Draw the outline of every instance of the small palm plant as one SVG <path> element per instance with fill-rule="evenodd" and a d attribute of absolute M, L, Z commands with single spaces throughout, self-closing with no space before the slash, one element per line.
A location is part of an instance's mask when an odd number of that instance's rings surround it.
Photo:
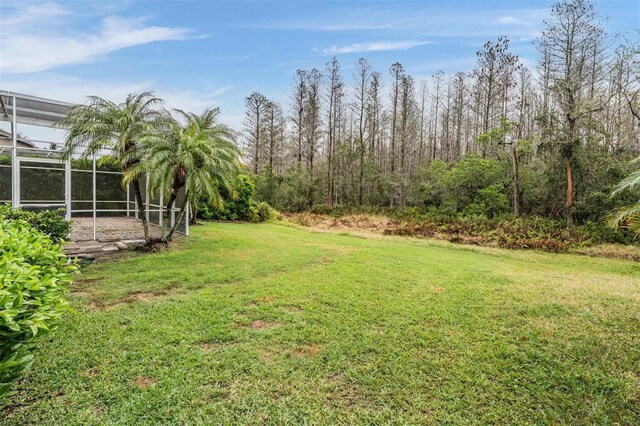
<path fill-rule="evenodd" d="M 609 224 L 613 229 L 624 228 L 629 229 L 634 232 L 636 237 L 640 234 L 640 201 L 633 205 L 621 208 L 609 218 Z M 620 194 L 625 191 L 632 191 L 638 189 L 640 186 L 640 169 L 631 174 L 617 185 L 612 194 L 612 197 Z M 639 157 L 633 161 L 636 163 L 640 162 L 640 157 Z"/>
<path fill-rule="evenodd" d="M 61 121 L 58 125 L 68 130 L 65 142 L 65 153 L 69 158 L 78 147 L 82 148 L 81 157 L 86 159 L 107 150 L 113 151 L 115 157 L 125 174 L 139 164 L 144 155 L 144 147 L 142 142 L 145 137 L 163 124 L 165 115 L 157 108 L 164 102 L 149 91 L 137 94 L 129 94 L 124 102 L 120 104 L 95 96 L 89 97 L 89 105 L 79 105 L 72 108 L 65 119 Z M 150 241 L 144 201 L 142 197 L 139 178 L 137 177 L 127 182 L 123 180 L 123 184 L 132 184 L 140 217 L 143 223 L 145 241 Z"/>
<path fill-rule="evenodd" d="M 144 138 L 145 154 L 142 162 L 125 173 L 125 181 L 135 181 L 143 172 L 147 174 L 149 181 L 149 193 L 156 195 L 163 194 L 167 200 L 163 212 L 163 223 L 162 240 L 166 242 L 170 240 L 184 217 L 187 202 L 193 203 L 201 197 L 207 197 L 215 207 L 222 207 L 223 198 L 219 188 L 225 188 L 229 193 L 233 193 L 233 184 L 237 174 L 237 163 L 239 152 L 236 146 L 234 133 L 226 126 L 218 123 L 219 109 L 208 109 L 200 115 L 175 110 L 179 119 L 166 115 L 164 126 Z M 170 215 L 181 190 L 184 190 L 185 201 L 181 207 L 177 217 L 171 228 L 167 230 Z"/>

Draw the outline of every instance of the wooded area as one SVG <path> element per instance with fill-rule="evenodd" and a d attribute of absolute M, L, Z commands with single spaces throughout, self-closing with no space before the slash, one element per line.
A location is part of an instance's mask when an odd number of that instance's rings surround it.
<path fill-rule="evenodd" d="M 427 81 L 415 81 L 399 62 L 392 64 L 387 72 L 375 71 L 366 59 L 358 59 L 353 75 L 344 75 L 335 57 L 322 69 L 298 70 L 293 80 L 289 104 L 283 106 L 256 92 L 247 97 L 243 137 L 245 159 L 256 176 L 256 196 L 281 210 L 298 211 L 317 206 L 419 206 L 446 214 L 481 215 L 490 217 L 511 212 L 515 215 L 539 215 L 554 219 L 566 219 L 568 225 L 600 220 L 619 206 L 633 202 L 629 195 L 610 198 L 613 187 L 635 168 L 630 162 L 640 151 L 640 53 L 637 28 L 623 35 L 606 34 L 594 5 L 584 0 L 565 0 L 554 5 L 540 37 L 534 42 L 540 55 L 536 67 L 528 67 L 511 49 L 507 36 L 489 41 L 477 51 L 477 64 L 473 72 L 436 73 Z"/>

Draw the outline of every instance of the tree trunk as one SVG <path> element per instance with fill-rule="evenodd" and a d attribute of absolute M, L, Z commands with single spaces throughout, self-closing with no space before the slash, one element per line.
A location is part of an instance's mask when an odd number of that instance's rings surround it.
<path fill-rule="evenodd" d="M 519 166 L 517 152 L 517 146 L 515 142 L 511 144 L 512 152 L 513 179 L 514 214 L 518 217 L 522 215 L 521 211 L 522 210 L 521 203 L 520 191 L 519 182 Z"/>
<path fill-rule="evenodd" d="M 570 229 L 574 227 L 573 204 L 574 187 L 572 169 L 571 158 L 567 157 L 566 160 L 567 189 L 567 198 L 566 202 L 567 212 L 567 225 Z"/>
<path fill-rule="evenodd" d="M 172 237 L 176 230 L 179 224 L 184 216 L 188 202 L 188 197 L 189 195 L 188 190 L 185 194 L 185 201 L 181 207 L 181 208 L 175 222 L 172 227 L 167 236 L 166 239 L 167 242 L 171 241 Z"/>
<path fill-rule="evenodd" d="M 360 166 L 359 181 L 358 204 L 360 206 L 362 206 L 363 202 L 363 197 L 364 175 L 364 141 L 361 140 L 360 149 Z"/>
<path fill-rule="evenodd" d="M 166 240 L 166 235 L 167 225 L 169 221 L 171 209 L 172 209 L 178 194 L 180 188 L 173 188 L 172 192 L 164 210 L 163 215 L 162 240 Z M 185 202 L 186 204 L 186 199 Z"/>
<path fill-rule="evenodd" d="M 144 203 L 142 196 L 140 187 L 140 183 L 138 179 L 132 180 L 136 201 L 138 207 L 139 217 L 142 220 L 144 233 L 144 237 L 146 242 L 150 241 L 148 225 Z"/>

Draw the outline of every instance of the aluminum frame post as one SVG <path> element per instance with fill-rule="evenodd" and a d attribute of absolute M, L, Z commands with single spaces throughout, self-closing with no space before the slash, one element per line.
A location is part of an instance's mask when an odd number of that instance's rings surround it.
<path fill-rule="evenodd" d="M 185 232 L 186 236 L 189 236 L 190 213 L 190 204 L 188 200 L 185 200 L 186 204 L 187 202 L 186 210 L 185 219 L 184 217 L 185 223 Z"/>
<path fill-rule="evenodd" d="M 65 216 L 66 220 L 71 220 L 71 156 L 65 160 L 65 210 L 66 208 Z"/>
<path fill-rule="evenodd" d="M 148 173 L 145 173 L 145 215 L 147 223 L 149 222 L 150 213 L 149 212 L 149 180 Z"/>
<path fill-rule="evenodd" d="M 93 156 L 92 167 L 92 187 L 93 189 L 92 193 L 93 227 L 93 240 L 96 241 L 97 239 L 97 187 L 96 164 L 96 157 L 94 152 Z"/>
<path fill-rule="evenodd" d="M 159 211 L 160 209 L 159 216 L 159 221 L 160 227 L 163 227 L 164 218 L 163 217 L 163 213 L 164 207 L 163 209 L 164 204 L 163 203 L 163 193 L 161 193 L 159 199 L 159 204 L 160 206 Z"/>
<path fill-rule="evenodd" d="M 20 201 L 20 188 L 19 181 L 20 177 L 19 168 L 19 164 L 17 148 L 17 112 L 16 97 L 12 95 L 12 164 L 12 206 L 15 208 L 19 207 Z"/>
<path fill-rule="evenodd" d="M 127 199 L 126 206 L 126 213 L 127 217 L 130 217 L 130 184 L 127 184 L 126 191 L 126 201 Z"/>

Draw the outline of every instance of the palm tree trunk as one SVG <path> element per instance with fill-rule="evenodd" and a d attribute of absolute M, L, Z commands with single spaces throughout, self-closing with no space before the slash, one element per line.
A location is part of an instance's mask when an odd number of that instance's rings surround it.
<path fill-rule="evenodd" d="M 179 189 L 173 188 L 169 199 L 164 210 L 163 215 L 162 240 L 166 240 L 165 235 L 166 237 L 167 224 L 169 223 L 170 213 L 172 209 L 178 194 Z"/>
<path fill-rule="evenodd" d="M 142 220 L 144 233 L 144 238 L 147 243 L 150 241 L 148 225 L 144 203 L 142 197 L 139 180 L 137 179 L 132 181 L 133 188 L 134 186 L 134 191 L 140 219 Z"/>
<path fill-rule="evenodd" d="M 188 190 L 185 194 L 185 201 L 181 207 L 177 218 L 166 238 L 166 242 L 171 241 L 172 237 L 175 232 L 177 228 L 177 227 L 183 218 L 185 213 L 189 198 L 189 195 Z"/>

